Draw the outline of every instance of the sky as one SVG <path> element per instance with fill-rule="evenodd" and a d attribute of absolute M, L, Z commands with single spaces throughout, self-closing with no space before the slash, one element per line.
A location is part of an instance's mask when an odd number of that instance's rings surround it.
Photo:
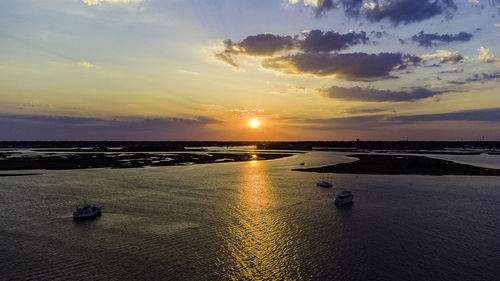
<path fill-rule="evenodd" d="M 168 0 L 1 0 L 0 5 L 0 140 L 150 140 L 154 141 L 195 140 L 298 140 L 500 140 L 500 0 Z M 261 125 L 256 129 L 249 126 L 250 119 L 258 119 Z"/>

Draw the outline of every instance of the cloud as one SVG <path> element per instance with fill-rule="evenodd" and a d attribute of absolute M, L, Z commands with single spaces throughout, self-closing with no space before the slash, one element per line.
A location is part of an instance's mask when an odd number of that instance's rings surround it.
<path fill-rule="evenodd" d="M 177 70 L 181 73 L 182 73 L 190 75 L 197 75 L 195 76 L 202 75 L 198 72 L 190 71 L 182 69 L 179 69 L 181 70 Z"/>
<path fill-rule="evenodd" d="M 415 115 L 409 115 L 392 117 L 388 117 L 389 121 L 407 122 L 440 121 L 477 121 L 496 122 L 500 122 L 500 108 L 493 108 L 491 109 L 468 110 L 446 113 L 431 114 Z"/>
<path fill-rule="evenodd" d="M 437 50 L 436 53 L 426 54 L 425 54 L 420 57 L 424 60 L 430 59 L 437 58 L 439 59 L 440 63 L 446 63 L 456 65 L 462 65 L 468 57 L 463 55 L 459 52 L 458 51 L 452 52 L 444 50 Z"/>
<path fill-rule="evenodd" d="M 482 55 L 478 56 L 478 60 L 481 62 L 490 63 L 500 63 L 500 58 L 498 58 L 493 55 L 489 54 L 490 49 L 488 47 L 482 46 L 478 49 Z"/>
<path fill-rule="evenodd" d="M 438 72 L 438 74 L 445 74 L 456 73 L 460 73 L 464 72 L 464 69 L 463 68 L 459 69 L 455 68 L 449 68 L 449 69 L 442 71 Z"/>
<path fill-rule="evenodd" d="M 333 31 L 323 32 L 319 30 L 313 30 L 302 33 L 303 39 L 298 36 L 289 36 L 275 35 L 267 33 L 249 36 L 239 42 L 234 42 L 231 40 L 223 40 L 224 50 L 216 54 L 216 58 L 236 67 L 238 66 L 236 62 L 237 57 L 242 55 L 264 57 L 269 57 L 274 56 L 292 51 L 300 51 L 309 53 L 318 52 L 328 52 L 344 50 L 354 45 L 361 44 L 365 44 L 369 39 L 365 32 L 350 32 L 345 34 L 341 34 Z"/>
<path fill-rule="evenodd" d="M 76 64 L 86 68 L 92 68 L 95 66 L 92 63 L 88 62 L 82 62 L 78 61 L 77 63 L 76 61 Z"/>
<path fill-rule="evenodd" d="M 445 14 L 446 16 L 450 16 L 457 8 L 453 0 L 421 0 L 417 1 L 413 0 L 387 0 L 385 1 L 380 1 L 368 3 L 363 6 L 365 8 L 364 12 L 367 19 L 373 22 L 380 21 L 386 19 L 395 25 L 403 24 L 407 24 L 415 22 L 419 22 L 433 17 L 439 15 Z"/>
<path fill-rule="evenodd" d="M 366 88 L 356 87 L 348 88 L 333 86 L 327 89 L 320 90 L 320 92 L 323 96 L 334 99 L 353 101 L 376 102 L 409 102 L 427 98 L 446 93 L 445 91 L 433 91 L 423 88 L 415 88 L 410 91 L 401 91 L 381 90 L 370 88 Z"/>
<path fill-rule="evenodd" d="M 320 53 L 298 53 L 300 54 L 289 55 L 276 58 L 270 58 L 263 61 L 262 66 L 266 68 L 289 74 L 312 74 L 318 76 L 334 76 L 337 78 L 345 80 L 369 80 L 385 78 L 391 78 L 389 75 L 391 71 L 405 69 L 408 65 L 412 65 L 419 62 L 420 58 L 412 56 L 405 56 L 399 53 L 381 53 L 377 54 L 355 53 L 340 54 Z"/>
<path fill-rule="evenodd" d="M 224 40 L 223 42 L 224 46 L 224 50 L 221 52 L 215 54 L 215 58 L 224 62 L 236 68 L 238 68 L 239 67 L 237 63 L 235 62 L 236 58 L 240 53 L 239 49 L 233 47 L 233 42 L 230 40 Z"/>
<path fill-rule="evenodd" d="M 457 51 L 454 52 L 442 53 L 439 55 L 437 56 L 440 58 L 440 62 L 443 63 L 455 64 L 459 65 L 463 64 L 467 57 L 464 56 Z"/>
<path fill-rule="evenodd" d="M 254 109 L 256 108 L 249 109 L 241 108 L 237 108 L 236 109 L 232 109 L 228 110 L 231 112 L 246 113 L 250 113 L 263 112 L 266 110 L 262 109 Z"/>
<path fill-rule="evenodd" d="M 452 84 L 457 85 L 463 85 L 472 82 L 480 82 L 493 80 L 500 79 L 500 72 L 490 74 L 486 73 L 477 73 L 473 74 L 469 77 L 464 80 L 452 81 L 451 81 L 446 82 Z"/>
<path fill-rule="evenodd" d="M 265 33 L 246 37 L 240 42 L 233 42 L 230 40 L 223 40 L 224 47 L 223 51 L 214 55 L 219 59 L 235 67 L 239 67 L 235 61 L 237 56 L 241 55 L 258 56 L 272 56 L 280 53 L 281 52 L 293 49 L 297 43 L 296 38 L 289 36 L 274 35 L 270 33 Z"/>
<path fill-rule="evenodd" d="M 425 68 L 430 68 L 441 67 L 441 65 L 439 64 L 432 64 L 430 65 L 424 65 Z"/>
<path fill-rule="evenodd" d="M 365 2 L 362 0 L 289 0 L 291 4 L 302 3 L 306 6 L 309 6 L 313 8 L 317 16 L 319 16 L 332 9 L 343 9 L 347 16 L 351 18 L 356 18 L 363 17 L 372 22 L 377 22 L 383 20 L 389 20 L 393 25 L 406 24 L 422 21 L 439 15 L 443 15 L 450 17 L 457 8 L 453 0 L 382 0 L 384 1 L 375 0 L 371 2 Z"/>
<path fill-rule="evenodd" d="M 500 73 L 496 72 L 498 73 L 489 74 L 485 73 L 476 74 L 478 73 L 472 75 L 472 77 L 468 77 L 466 80 L 467 82 L 471 82 L 486 81 L 498 79 L 500 78 Z"/>
<path fill-rule="evenodd" d="M 251 118 L 257 116 L 261 116 L 263 115 L 265 111 L 264 109 L 254 108 L 233 108 L 235 109 L 230 109 L 229 111 L 234 119 L 238 119 Z"/>
<path fill-rule="evenodd" d="M 306 33 L 304 40 L 300 41 L 300 50 L 304 52 L 326 52 L 337 51 L 346 49 L 351 46 L 359 44 L 365 44 L 369 39 L 366 34 L 366 33 L 362 31 L 358 33 L 354 32 L 343 34 L 338 33 L 333 31 L 323 32 L 319 30 L 313 30 Z"/>
<path fill-rule="evenodd" d="M 347 129 L 351 130 L 362 129 L 370 129 L 384 125 L 386 116 L 387 115 L 380 114 L 376 115 L 367 115 L 355 116 L 341 117 L 322 119 L 311 119 L 303 120 L 302 124 L 294 122 L 300 126 L 305 126 L 311 129 Z"/>
<path fill-rule="evenodd" d="M 312 129 L 321 129 L 325 130 L 332 129 L 361 130 L 369 130 L 382 128 L 389 129 L 398 130 L 398 126 L 419 123 L 425 126 L 426 123 L 435 122 L 491 122 L 500 123 L 500 108 L 492 108 L 488 109 L 484 109 L 468 110 L 452 112 L 431 114 L 409 115 L 381 114 L 342 117 L 322 119 L 308 119 L 304 120 L 300 123 L 295 120 L 294 123 L 300 126 Z M 428 127 L 431 131 L 428 133 L 439 132 L 448 128 L 439 126 L 436 131 L 436 127 Z M 457 123 L 454 125 L 463 125 L 463 123 Z"/>
<path fill-rule="evenodd" d="M 105 4 L 138 4 L 144 1 L 145 0 L 82 0 L 82 2 L 83 2 L 89 6 L 97 6 Z"/>
<path fill-rule="evenodd" d="M 424 31 L 420 31 L 417 35 L 413 35 L 411 38 L 412 41 L 417 42 L 419 46 L 430 47 L 435 46 L 439 44 L 439 42 L 444 43 L 448 43 L 456 41 L 465 42 L 471 39 L 473 35 L 469 33 L 465 32 L 461 32 L 457 34 L 447 34 L 439 35 L 438 33 L 430 34 L 424 33 Z"/>
<path fill-rule="evenodd" d="M 254 56 L 271 56 L 276 54 L 282 51 L 289 50 L 293 48 L 295 44 L 295 38 L 288 36 L 283 36 L 275 35 L 268 33 L 253 36 L 249 36 L 240 42 L 236 44 L 232 44 L 233 50 Z"/>
<path fill-rule="evenodd" d="M 174 118 L 148 118 L 126 117 L 114 119 L 106 119 L 86 117 L 58 116 L 26 115 L 16 115 L 2 114 L 0 117 L 0 129 L 3 133 L 2 140 L 196 140 L 207 139 L 209 133 L 206 129 L 207 125 L 218 123 L 219 121 L 205 117 L 193 117 L 192 119 Z"/>
<path fill-rule="evenodd" d="M 306 6 L 310 6 L 314 8 L 316 15 L 318 16 L 322 14 L 326 11 L 336 8 L 338 4 L 338 1 L 330 0 L 289 0 L 290 3 L 295 4 L 301 2 Z M 362 0 L 354 0 L 351 2 L 359 2 L 359 7 L 361 4 Z"/>
<path fill-rule="evenodd" d="M 353 114 L 366 113 L 364 114 L 377 113 L 390 111 L 386 109 L 374 108 L 352 108 L 345 111 L 349 114 Z"/>

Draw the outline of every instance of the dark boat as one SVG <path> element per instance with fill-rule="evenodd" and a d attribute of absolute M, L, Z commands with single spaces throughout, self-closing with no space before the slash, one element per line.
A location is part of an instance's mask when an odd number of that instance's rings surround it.
<path fill-rule="evenodd" d="M 324 181 L 320 181 L 322 182 L 318 182 L 317 185 L 319 187 L 323 187 L 328 188 L 332 187 L 332 184 L 328 182 Z"/>
<path fill-rule="evenodd" d="M 341 206 L 352 203 L 353 199 L 353 195 L 351 190 L 349 189 L 345 189 L 342 193 L 338 194 L 336 199 L 334 203 L 338 206 Z"/>
<path fill-rule="evenodd" d="M 102 211 L 102 206 L 100 207 L 92 205 L 88 205 L 85 201 L 84 204 L 83 208 L 78 208 L 78 206 L 75 212 L 74 210 L 73 216 L 73 220 L 81 220 L 91 218 L 98 216 L 100 216 Z"/>

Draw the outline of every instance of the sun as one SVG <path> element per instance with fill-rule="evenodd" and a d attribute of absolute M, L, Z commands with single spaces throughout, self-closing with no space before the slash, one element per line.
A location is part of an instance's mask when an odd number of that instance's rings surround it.
<path fill-rule="evenodd" d="M 252 119 L 249 123 L 249 126 L 253 128 L 258 128 L 260 126 L 260 122 L 256 119 Z"/>

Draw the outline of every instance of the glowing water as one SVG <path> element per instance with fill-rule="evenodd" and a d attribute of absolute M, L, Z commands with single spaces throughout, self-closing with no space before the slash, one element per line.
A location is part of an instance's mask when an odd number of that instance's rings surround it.
<path fill-rule="evenodd" d="M 204 280 L 281 279 L 370 280 L 493 280 L 499 276 L 500 248 L 499 236 L 500 190 L 498 177 L 459 176 L 410 176 L 332 175 L 334 188 L 325 189 L 314 186 L 320 175 L 290 171 L 304 161 L 306 166 L 349 161 L 342 154 L 317 152 L 279 160 L 138 169 L 98 169 L 58 171 L 42 171 L 42 176 L 4 177 L 0 181 L 0 279 L 95 279 L 114 280 L 128 278 L 151 280 L 156 279 Z M 103 216 L 95 220 L 73 223 L 70 212 L 85 199 L 90 203 L 104 205 Z M 336 208 L 333 204 L 335 193 L 350 187 L 356 195 L 355 204 L 346 208 Z M 469 156 L 470 162 L 479 161 L 477 156 Z"/>

